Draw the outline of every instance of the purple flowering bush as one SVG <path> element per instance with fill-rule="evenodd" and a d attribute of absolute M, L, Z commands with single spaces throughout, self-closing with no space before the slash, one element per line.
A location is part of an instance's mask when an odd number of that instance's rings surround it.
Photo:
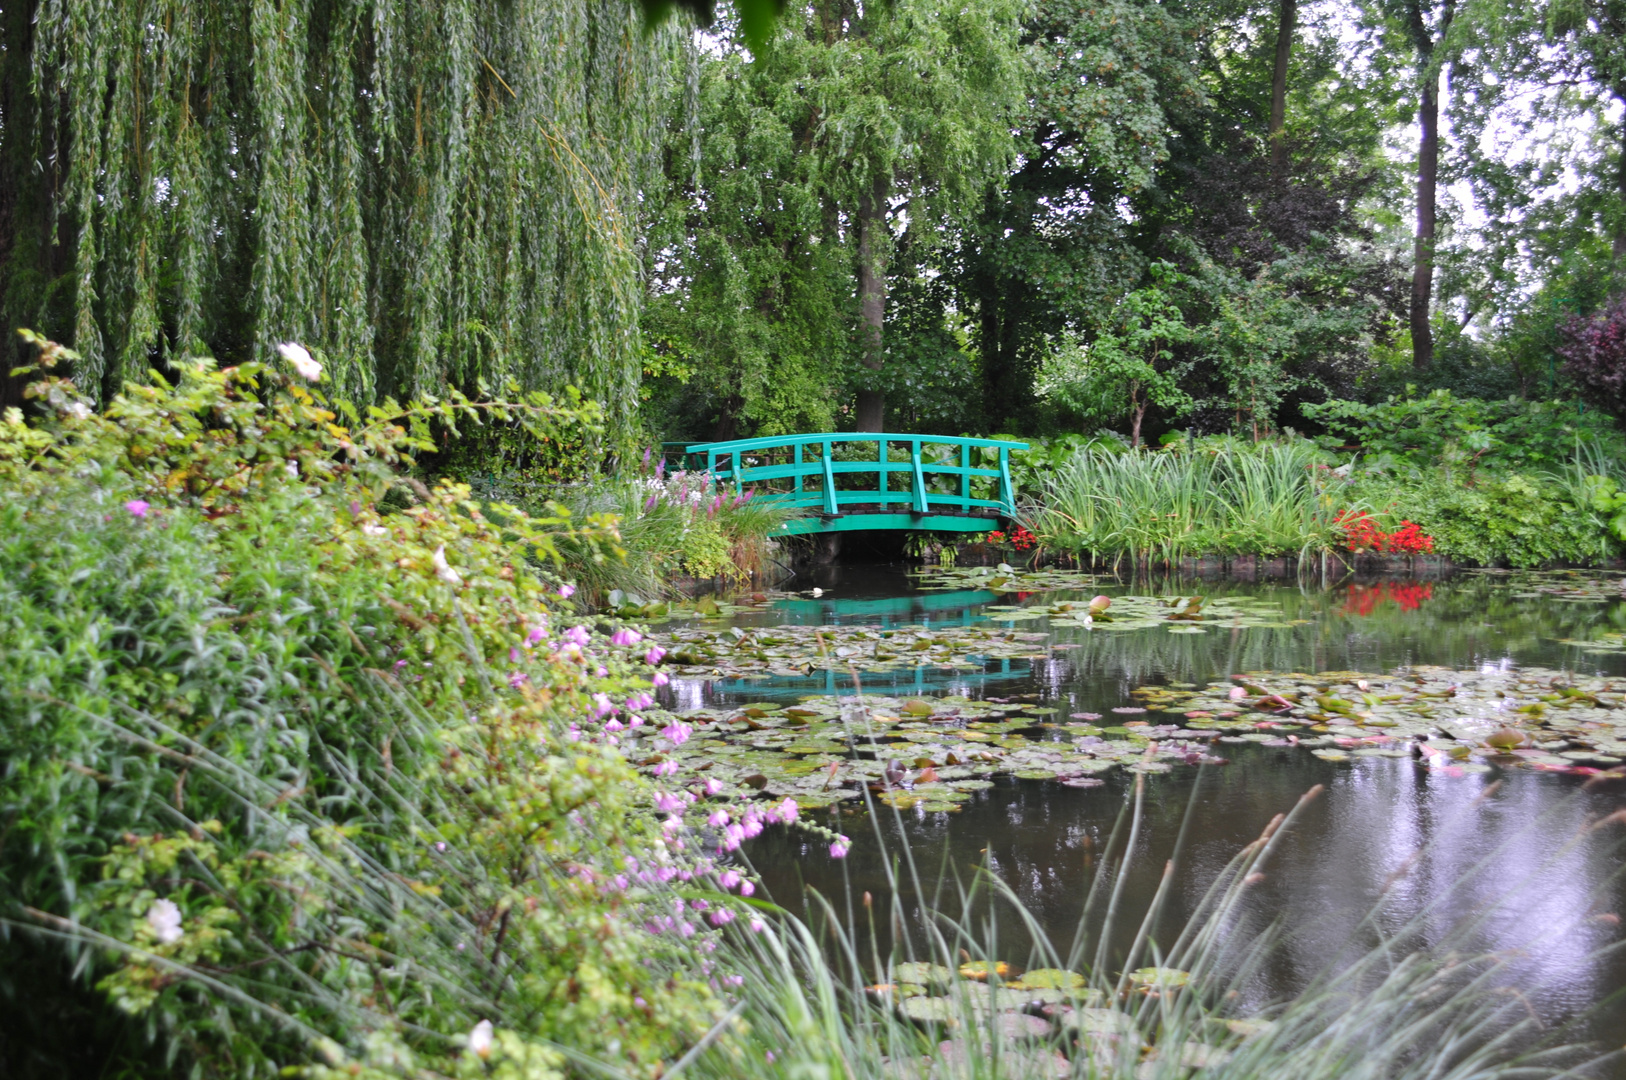
<path fill-rule="evenodd" d="M 658 745 L 682 742 L 688 726 L 655 708 L 662 655 L 629 626 L 602 633 L 585 619 L 558 571 L 561 546 L 615 548 L 614 532 L 559 512 L 536 514 L 474 502 L 467 488 L 444 483 L 395 513 L 384 498 L 438 426 L 497 419 L 539 431 L 592 420 L 589 409 L 536 397 L 495 404 L 460 399 L 357 411 L 322 397 L 319 371 L 188 366 L 176 385 L 133 386 L 96 415 L 59 370 L 72 354 L 48 345 L 30 419 L 13 409 L 0 425 L 0 763 L 0 968 L 31 987 L 9 1003 L 9 1029 L 34 1033 L 63 1074 L 84 1067 L 234 1076 L 301 1068 L 310 1076 L 565 1075 L 581 1057 L 609 1061 L 628 1076 L 657 1076 L 720 1020 L 739 975 L 724 969 L 727 937 L 763 926 L 731 849 L 769 824 L 796 821 L 796 805 L 741 806 L 660 760 L 631 763 L 621 754 L 622 732 L 660 724 Z"/>

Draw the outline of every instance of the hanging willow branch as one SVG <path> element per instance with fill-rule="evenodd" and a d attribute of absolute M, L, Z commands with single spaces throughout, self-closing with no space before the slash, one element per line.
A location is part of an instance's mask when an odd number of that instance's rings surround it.
<path fill-rule="evenodd" d="M 7 332 L 27 324 L 69 341 L 85 359 L 76 375 L 87 391 L 105 395 L 176 356 L 208 353 L 226 362 L 268 358 L 275 342 L 296 338 L 323 352 L 342 392 L 357 399 L 409 395 L 508 379 L 551 391 L 571 382 L 604 404 L 613 428 L 629 421 L 637 394 L 638 192 L 657 167 L 661 101 L 679 67 L 677 32 L 646 33 L 636 4 L 582 0 L 25 0 L 0 12 L 0 312 Z"/>

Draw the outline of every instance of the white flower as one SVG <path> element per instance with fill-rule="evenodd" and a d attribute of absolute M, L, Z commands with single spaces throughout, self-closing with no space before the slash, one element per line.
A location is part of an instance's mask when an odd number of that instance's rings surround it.
<path fill-rule="evenodd" d="M 146 921 L 161 944 L 172 944 L 183 936 L 181 912 L 177 905 L 169 899 L 159 899 L 152 904 L 146 916 Z"/>
<path fill-rule="evenodd" d="M 91 409 L 87 404 L 81 401 L 76 401 L 66 407 L 65 411 L 67 415 L 73 418 L 82 420 L 88 418 L 91 414 Z"/>
<path fill-rule="evenodd" d="M 454 569 L 447 562 L 444 552 L 444 545 L 441 545 L 434 554 L 433 559 L 437 577 L 444 582 L 453 586 L 462 585 L 462 579 Z"/>
<path fill-rule="evenodd" d="M 293 366 L 297 374 L 306 380 L 316 382 L 322 374 L 322 365 L 314 359 L 303 346 L 295 342 L 285 342 L 277 345 L 277 351 L 283 360 Z"/>
<path fill-rule="evenodd" d="M 291 460 L 286 463 L 286 470 L 289 476 L 297 479 L 300 474 L 297 460 Z"/>
<path fill-rule="evenodd" d="M 383 536 L 388 533 L 388 529 L 382 525 L 368 524 L 364 524 L 361 530 L 365 535 L 372 536 Z"/>
<path fill-rule="evenodd" d="M 468 1046 L 476 1055 L 482 1058 L 488 1057 L 492 1048 L 494 1029 L 492 1022 L 488 1020 L 482 1020 L 474 1027 L 469 1036 Z"/>

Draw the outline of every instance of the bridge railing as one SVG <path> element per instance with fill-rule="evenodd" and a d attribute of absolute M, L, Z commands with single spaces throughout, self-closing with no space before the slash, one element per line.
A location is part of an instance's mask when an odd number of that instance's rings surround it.
<path fill-rule="evenodd" d="M 914 514 L 949 511 L 969 514 L 990 511 L 1007 517 L 1015 513 L 1015 495 L 1008 462 L 1011 451 L 1026 449 L 1026 443 L 972 438 L 863 432 L 803 434 L 685 445 L 684 451 L 689 468 L 703 468 L 715 478 L 754 488 L 760 497 L 830 515 L 842 514 L 849 507 L 905 507 Z M 948 492 L 930 490 L 933 478 L 948 478 Z M 993 498 L 982 497 L 980 480 L 988 480 Z M 983 463 L 983 449 L 996 450 L 996 461 Z"/>

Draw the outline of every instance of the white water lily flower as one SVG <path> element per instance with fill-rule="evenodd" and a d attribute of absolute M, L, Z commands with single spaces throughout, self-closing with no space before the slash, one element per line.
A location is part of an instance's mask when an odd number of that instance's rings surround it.
<path fill-rule="evenodd" d="M 494 1030 L 492 1022 L 488 1020 L 482 1020 L 470 1032 L 468 1045 L 470 1050 L 478 1056 L 482 1058 L 488 1057 L 492 1049 Z"/>
<path fill-rule="evenodd" d="M 183 936 L 181 911 L 173 901 L 168 899 L 159 899 L 152 904 L 146 915 L 146 921 L 160 943 L 167 945 L 179 940 Z"/>
<path fill-rule="evenodd" d="M 433 563 L 438 578 L 449 585 L 457 586 L 462 584 L 462 579 L 446 560 L 444 552 L 444 544 L 438 548 L 433 557 Z"/>
<path fill-rule="evenodd" d="M 293 367 L 297 374 L 309 381 L 315 382 L 320 378 L 323 369 L 321 364 L 313 358 L 303 346 L 295 342 L 285 342 L 277 345 L 277 350 L 282 359 Z"/>

